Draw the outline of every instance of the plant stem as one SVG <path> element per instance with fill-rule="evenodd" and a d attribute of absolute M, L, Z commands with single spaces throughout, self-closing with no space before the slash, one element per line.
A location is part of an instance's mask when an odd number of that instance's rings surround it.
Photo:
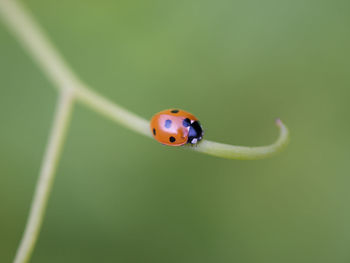
<path fill-rule="evenodd" d="M 21 263 L 28 262 L 29 260 L 38 237 L 44 216 L 54 179 L 55 173 L 61 152 L 70 118 L 73 104 L 73 97 L 71 91 L 62 91 L 58 99 L 57 106 L 50 136 L 42 164 L 39 176 L 31 206 L 30 212 L 25 231 L 18 249 L 16 255 L 14 262 L 17 263 Z"/>
<path fill-rule="evenodd" d="M 205 140 L 197 147 L 192 147 L 194 150 L 211 155 L 223 158 L 231 159 L 248 160 L 253 160 L 266 158 L 275 154 L 282 150 L 288 145 L 289 141 L 289 132 L 287 127 L 282 123 L 280 119 L 276 119 L 276 124 L 279 129 L 280 133 L 279 137 L 276 142 L 272 144 L 267 146 L 253 147 L 240 146 L 236 146 L 214 142 Z"/>
<path fill-rule="evenodd" d="M 96 111 L 134 131 L 145 136 L 152 137 L 149 127 L 149 122 L 142 118 L 93 91 L 89 88 L 77 77 L 57 51 L 54 46 L 46 36 L 43 31 L 26 10 L 15 0 L 0 0 L 0 14 L 1 10 L 5 21 L 32 57 L 51 80 L 56 84 L 59 89 L 68 88 L 73 89 L 77 99 Z M 187 147 L 196 151 L 223 158 L 236 159 L 259 159 L 271 156 L 285 148 L 289 141 L 289 131 L 281 120 L 276 123 L 280 130 L 280 135 L 278 140 L 274 143 L 268 146 L 255 147 L 235 146 L 204 140 L 195 147 Z"/>
<path fill-rule="evenodd" d="M 81 84 L 75 87 L 75 92 L 77 100 L 78 100 L 91 108 L 96 111 L 116 122 L 128 128 L 133 131 L 148 137 L 152 137 L 149 126 L 149 121 L 146 120 L 137 115 L 114 103 L 108 99 L 89 89 L 85 85 Z"/>
<path fill-rule="evenodd" d="M 22 239 L 15 258 L 15 263 L 21 263 L 29 261 L 39 233 L 53 181 L 55 172 L 59 158 L 71 113 L 74 99 L 75 98 L 99 113 L 140 134 L 151 137 L 148 121 L 112 102 L 93 91 L 79 79 L 68 65 L 31 15 L 29 11 L 22 6 L 15 0 L 0 0 L 0 15 L 4 22 L 41 69 L 59 90 L 60 95 L 51 134 L 43 161 L 42 166 L 24 235 Z M 204 140 L 195 147 L 188 147 L 196 151 L 223 158 L 238 159 L 258 159 L 268 157 L 282 150 L 289 142 L 289 133 L 287 128 L 279 119 L 276 123 L 280 130 L 280 136 L 275 143 L 267 146 L 253 147 L 235 146 Z"/>
<path fill-rule="evenodd" d="M 44 32 L 36 22 L 28 10 L 15 0 L 0 0 L 0 15 L 2 15 L 4 21 L 23 46 L 37 63 L 41 69 L 54 84 L 56 84 L 56 88 L 61 89 L 70 89 L 74 90 L 75 95 L 79 100 L 100 113 L 141 134 L 152 137 L 148 127 L 148 121 L 127 110 L 105 98 L 90 89 L 82 82 L 68 65 L 48 38 Z"/>
<path fill-rule="evenodd" d="M 5 24 L 6 24 L 22 46 L 39 66 L 41 69 L 56 86 L 57 88 L 61 89 L 67 87 L 72 87 L 79 81 L 72 70 L 57 51 L 46 35 L 31 15 L 30 11 L 23 6 L 17 0 L 0 0 L 0 14 L 2 17 Z"/>

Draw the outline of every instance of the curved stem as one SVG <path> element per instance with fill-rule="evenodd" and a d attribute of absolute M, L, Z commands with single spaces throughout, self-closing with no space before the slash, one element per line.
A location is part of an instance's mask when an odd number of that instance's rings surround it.
<path fill-rule="evenodd" d="M 38 25 L 26 10 L 22 7 L 14 0 L 0 0 L 0 11 L 5 19 L 5 21 L 15 34 L 29 53 L 51 80 L 56 83 L 58 88 L 69 88 L 74 90 L 76 98 L 88 106 L 115 121 L 136 132 L 146 136 L 151 137 L 148 121 L 114 103 L 88 88 L 83 82 L 79 80 L 63 59 Z M 268 157 L 281 150 L 288 144 L 289 138 L 289 132 L 285 125 L 280 121 L 277 123 L 280 128 L 280 136 L 276 143 L 268 146 L 258 147 L 246 147 L 223 144 L 204 140 L 196 147 L 191 147 L 196 151 L 220 157 L 234 159 L 258 159 Z"/>
<path fill-rule="evenodd" d="M 15 263 L 21 263 L 28 262 L 32 253 L 34 247 L 39 234 L 47 205 L 48 200 L 54 179 L 54 177 L 57 166 L 64 141 L 72 110 L 73 101 L 73 97 L 70 91 L 62 91 L 59 97 L 52 128 L 45 155 L 42 164 L 39 178 L 36 187 L 34 196 L 30 210 L 30 212 L 25 230 L 14 260 Z"/>
<path fill-rule="evenodd" d="M 59 53 L 40 27 L 35 21 L 28 10 L 23 7 L 15 0 L 0 0 L 0 15 L 10 30 L 37 63 L 41 69 L 56 86 L 60 92 L 60 97 L 51 134 L 42 166 L 26 229 L 15 259 L 15 263 L 20 263 L 28 261 L 37 239 L 45 211 L 47 202 L 51 189 L 57 164 L 60 154 L 72 107 L 73 97 L 105 116 L 140 134 L 151 137 L 148 121 L 114 103 L 98 94 L 87 87 L 76 75 Z M 287 128 L 281 121 L 277 121 L 277 125 L 280 129 L 280 138 L 273 144 L 268 146 L 256 147 L 248 147 L 228 145 L 204 140 L 196 147 L 190 147 L 196 151 L 224 158 L 237 159 L 256 159 L 268 157 L 280 151 L 288 144 L 289 138 L 289 133 Z"/>
<path fill-rule="evenodd" d="M 206 140 L 202 142 L 196 147 L 192 147 L 194 150 L 211 155 L 219 157 L 231 159 L 250 160 L 266 158 L 279 152 L 285 147 L 286 147 L 289 141 L 289 132 L 287 127 L 283 124 L 281 120 L 277 119 L 276 124 L 280 131 L 279 137 L 276 142 L 270 145 L 266 146 L 254 147 L 236 146 L 214 142 Z"/>

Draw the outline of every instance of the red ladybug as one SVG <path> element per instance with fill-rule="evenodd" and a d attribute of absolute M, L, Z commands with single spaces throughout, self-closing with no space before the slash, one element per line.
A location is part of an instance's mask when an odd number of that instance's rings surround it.
<path fill-rule="evenodd" d="M 201 126 L 197 118 L 193 115 L 185 111 L 177 109 L 169 109 L 160 112 L 156 114 L 152 117 L 150 125 L 151 131 L 155 139 L 159 142 L 166 145 L 175 146 L 180 146 L 188 143 L 194 145 L 198 143 L 202 139 L 203 135 L 203 131 Z"/>

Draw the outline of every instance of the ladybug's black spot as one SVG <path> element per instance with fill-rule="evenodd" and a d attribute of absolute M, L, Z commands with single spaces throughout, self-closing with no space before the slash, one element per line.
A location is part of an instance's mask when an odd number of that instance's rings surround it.
<path fill-rule="evenodd" d="M 165 121 L 165 128 L 170 128 L 172 123 L 172 121 L 168 119 L 168 120 Z"/>
<path fill-rule="evenodd" d="M 190 126 L 191 124 L 191 122 L 189 118 L 187 118 L 183 120 L 183 126 L 186 127 Z"/>
<path fill-rule="evenodd" d="M 171 141 L 172 143 L 176 141 L 176 140 L 172 135 L 169 139 L 170 143 Z"/>
<path fill-rule="evenodd" d="M 156 135 L 156 130 L 157 129 L 153 128 L 153 134 Z"/>
<path fill-rule="evenodd" d="M 180 111 L 176 109 L 173 110 L 171 110 L 171 113 L 178 113 Z"/>

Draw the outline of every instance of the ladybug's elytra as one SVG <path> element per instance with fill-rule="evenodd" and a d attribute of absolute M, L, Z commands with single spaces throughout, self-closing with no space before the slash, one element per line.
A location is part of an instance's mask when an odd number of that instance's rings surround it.
<path fill-rule="evenodd" d="M 150 125 L 151 131 L 155 139 L 159 142 L 166 145 L 175 146 L 180 146 L 188 143 L 193 145 L 198 143 L 202 139 L 203 135 L 203 131 L 201 126 L 197 118 L 193 115 L 185 111 L 177 109 L 169 109 L 160 112 L 156 114 L 152 117 Z"/>

